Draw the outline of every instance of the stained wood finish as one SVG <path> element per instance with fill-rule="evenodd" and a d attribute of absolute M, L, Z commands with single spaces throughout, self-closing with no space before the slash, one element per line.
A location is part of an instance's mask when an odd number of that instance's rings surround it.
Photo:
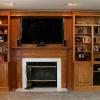
<path fill-rule="evenodd" d="M 98 21 L 99 22 L 98 18 L 100 18 L 100 13 L 84 12 L 73 12 L 73 53 L 74 69 L 74 76 L 73 74 L 74 80 L 74 90 L 79 91 L 94 91 L 99 89 L 99 86 L 93 86 L 93 64 L 97 63 L 100 64 L 100 62 L 96 61 L 94 61 L 97 55 L 98 59 L 100 56 L 98 53 L 96 55 L 96 51 L 94 55 L 94 28 L 92 27 L 96 26 L 100 26 L 99 25 Z M 91 48 L 92 48 L 90 52 L 91 52 L 91 57 L 90 61 L 76 61 L 75 63 L 75 56 L 77 57 L 77 55 L 75 55 L 75 49 L 76 49 L 75 46 L 76 42 L 75 44 L 75 30 L 77 30 L 75 26 L 75 25 L 78 26 L 79 24 L 80 28 L 82 26 L 86 26 L 86 27 L 90 25 L 91 29 Z M 90 57 L 89 55 L 88 59 Z M 77 23 L 78 22 L 80 23 Z M 76 23 L 78 24 L 75 24 Z"/>
<path fill-rule="evenodd" d="M 65 35 L 64 33 L 64 39 L 67 40 L 67 47 L 70 47 L 72 50 L 73 44 L 73 33 L 72 35 L 73 31 L 73 17 L 65 17 L 64 20 L 64 31 Z"/>
<path fill-rule="evenodd" d="M 13 17 L 18 16 L 72 16 L 72 13 L 70 12 L 45 12 L 47 11 L 43 12 L 42 11 L 40 12 L 27 11 L 13 11 L 11 14 L 11 16 L 15 16 Z"/>
<path fill-rule="evenodd" d="M 62 49 L 58 50 L 53 49 L 51 50 L 45 50 L 47 49 L 43 50 L 41 50 L 40 48 L 38 49 L 33 50 L 35 49 L 23 49 L 17 50 L 16 55 L 17 53 L 16 57 L 17 63 L 17 85 L 18 89 L 20 87 L 22 87 L 22 62 L 21 64 L 22 58 L 30 57 L 33 58 L 61 58 L 62 62 L 62 87 L 66 87 L 67 83 L 67 50 L 66 49 L 64 50 L 60 50 Z"/>
<path fill-rule="evenodd" d="M 17 73 L 16 79 L 17 83 L 17 88 L 22 87 L 22 68 L 21 63 L 22 57 L 29 57 L 38 58 L 36 57 L 41 58 L 46 58 L 50 57 L 52 58 L 56 58 L 58 57 L 62 59 L 62 87 L 66 87 L 68 86 L 67 73 L 68 75 L 67 68 L 68 70 L 67 65 L 68 67 L 67 60 L 67 51 L 69 50 L 68 48 L 72 47 L 72 23 L 73 19 L 72 16 L 66 15 L 66 13 L 24 13 L 22 14 L 18 13 L 12 13 L 11 18 L 11 30 L 10 45 L 12 49 L 11 50 L 12 54 L 11 52 L 11 61 L 15 61 L 17 63 L 16 67 L 17 67 L 16 73 Z M 64 17 L 64 36 L 65 40 L 69 40 L 67 41 L 68 43 L 67 47 L 64 47 L 64 45 L 49 45 L 51 44 L 44 46 L 46 47 L 38 47 L 35 45 L 23 45 L 20 47 L 17 46 L 17 41 L 20 37 L 20 18 L 19 16 L 23 16 L 21 15 L 26 16 L 30 16 L 28 15 L 34 16 L 38 15 L 39 16 L 66 16 L 68 17 Z M 73 60 L 71 59 L 68 61 L 70 62 Z M 69 65 L 70 67 L 73 65 Z M 71 79 L 70 77 L 70 81 L 72 81 Z M 26 15 L 22 15 L 24 14 L 25 14 Z M 15 17 L 17 16 L 18 16 L 19 17 Z M 17 14 L 15 15 L 13 14 Z M 71 73 L 70 74 L 71 76 Z M 69 83 L 70 85 L 70 82 Z"/>
<path fill-rule="evenodd" d="M 10 30 L 10 46 L 11 48 L 16 47 L 17 47 L 17 40 L 21 39 L 20 38 L 20 30 L 21 32 L 20 27 L 21 29 L 20 24 L 20 18 L 18 17 L 11 17 Z"/>
<path fill-rule="evenodd" d="M 7 16 L 11 14 L 11 11 L 9 10 L 0 10 L 0 16 Z"/>
<path fill-rule="evenodd" d="M 9 37 L 9 45 L 10 49 L 9 50 L 9 62 L 10 60 L 8 71 L 6 74 L 9 73 L 8 76 L 8 80 L 11 81 L 7 83 L 9 83 L 8 89 L 11 89 L 18 88 L 22 87 L 22 67 L 21 60 L 22 62 L 22 57 L 33 57 L 33 58 L 37 57 L 46 58 L 50 57 L 55 58 L 61 58 L 62 62 L 62 87 L 68 87 L 68 85 L 71 86 L 71 78 L 68 78 L 68 66 L 70 66 L 70 69 L 72 65 L 70 65 L 72 60 L 73 59 L 67 59 L 72 57 L 66 57 L 68 56 L 68 52 L 69 48 L 73 48 L 72 47 L 72 30 L 73 32 L 72 26 L 73 22 L 72 13 L 70 12 L 37 12 L 26 12 L 22 11 L 22 12 L 17 11 L 13 12 L 7 11 L 8 12 L 2 11 L 2 12 L 0 11 L 1 12 L 0 15 L 6 15 L 10 14 L 9 19 Z M 23 16 L 52 16 L 56 16 L 54 17 L 60 16 L 64 17 L 64 39 L 69 41 L 66 42 L 68 43 L 67 47 L 64 47 L 64 45 L 48 45 L 44 48 L 40 48 L 35 45 L 30 45 L 19 47 L 17 45 L 17 40 L 21 39 L 20 38 L 20 33 L 21 29 L 20 24 L 20 17 Z M 69 77 L 72 77 L 71 74 L 73 72 L 70 72 Z M 4 76 L 0 77 L 3 78 L 3 77 Z M 69 49 L 71 50 L 73 49 Z M 70 79 L 70 83 L 69 81 Z"/>
<path fill-rule="evenodd" d="M 89 12 L 81 11 L 83 12 L 79 11 L 81 12 L 76 11 L 71 13 L 73 13 L 73 15 L 78 16 L 100 16 L 100 12 L 91 12 L 87 11 Z"/>
<path fill-rule="evenodd" d="M 4 63 L 0 64 L 0 90 L 4 91 L 8 91 L 9 89 L 8 76 L 8 63 Z"/>
<path fill-rule="evenodd" d="M 90 90 L 96 90 L 100 89 L 99 85 L 98 87 L 96 87 L 92 86 L 92 68 L 91 64 L 95 62 L 84 62 L 86 63 L 80 62 L 74 62 L 73 64 L 72 54 L 73 56 L 73 49 L 72 49 L 74 45 L 73 44 L 73 34 L 71 34 L 75 31 L 73 26 L 74 26 L 73 24 L 75 20 L 75 16 L 100 16 L 100 13 L 84 12 L 42 12 L 24 11 L 1 11 L 0 16 L 7 15 L 11 14 L 10 15 L 9 17 L 10 19 L 9 26 L 10 38 L 9 42 L 10 50 L 10 62 L 11 62 L 9 66 L 11 66 L 8 68 L 13 69 L 9 71 L 5 70 L 8 65 L 2 64 L 0 65 L 2 66 L 0 70 L 2 73 L 2 71 L 6 71 L 0 75 L 1 80 L 2 78 L 1 85 L 3 81 L 5 86 L 6 87 L 1 86 L 0 89 L 2 90 L 6 90 L 10 88 L 11 87 L 19 88 L 22 87 L 22 58 L 24 57 L 43 58 L 43 57 L 46 58 L 61 58 L 62 62 L 62 87 L 66 87 L 71 89 L 74 88 L 74 90 L 79 90 L 81 91 L 89 89 Z M 54 17 L 60 16 L 64 17 L 64 39 L 67 40 L 68 45 L 66 46 L 68 47 L 64 47 L 64 45 L 48 45 L 45 47 L 38 47 L 35 45 L 23 45 L 20 47 L 17 46 L 17 40 L 21 39 L 20 38 L 20 17 L 23 16 L 52 16 L 50 17 L 56 16 Z M 6 83 L 7 80 L 13 80 L 14 78 L 17 79 L 10 84 L 9 82 L 9 87 Z M 6 75 L 7 73 L 9 77 L 5 82 L 5 79 Z M 14 77 L 11 77 L 12 74 L 8 74 L 9 73 L 13 73 Z"/>
<path fill-rule="evenodd" d="M 73 26 L 72 28 L 73 24 L 73 17 L 65 17 L 64 20 L 64 31 L 65 35 L 64 33 L 65 37 L 64 35 L 65 39 L 66 41 L 67 39 L 67 47 L 69 47 L 67 54 L 67 62 L 68 60 L 67 67 L 68 65 L 67 73 L 68 71 L 67 78 L 67 88 L 72 89 L 74 84 L 73 81 L 73 59 L 72 61 L 73 57 L 72 59 L 73 55 L 72 56 L 73 52 L 73 48 L 72 50 L 73 46 L 73 33 L 72 35 L 73 31 Z"/>
<path fill-rule="evenodd" d="M 69 89 L 73 89 L 74 83 L 74 72 L 73 74 L 74 70 L 73 57 L 73 50 L 71 49 L 69 49 L 67 53 L 67 57 L 68 61 L 67 59 L 68 63 L 67 62 L 68 69 L 67 70 L 68 74 L 67 79 L 68 77 L 67 82 L 67 86 Z"/>
<path fill-rule="evenodd" d="M 8 65 L 8 78 L 9 86 L 9 90 L 15 90 L 17 86 L 16 77 L 16 62 L 13 61 L 13 62 L 10 61 Z"/>
<path fill-rule="evenodd" d="M 0 19 L 3 23 L 2 25 L 1 23 L 1 32 L 3 28 L 2 27 L 3 26 L 7 26 L 8 33 L 7 34 L 8 41 L 7 42 L 8 49 L 7 50 L 8 54 L 7 57 L 8 59 L 4 62 L 5 61 L 0 62 L 0 91 L 8 91 L 10 89 L 9 86 L 9 71 L 8 73 L 9 68 L 8 64 L 9 58 L 9 34 L 10 30 L 9 32 L 10 18 L 10 11 L 0 11 L 0 18 L 2 19 Z M 3 42 L 1 46 L 4 44 Z"/>
<path fill-rule="evenodd" d="M 43 58 L 50 57 L 58 57 L 62 59 L 62 87 L 66 87 L 72 89 L 82 91 L 86 91 L 89 89 L 90 91 L 95 90 L 96 90 L 100 89 L 100 87 L 99 86 L 94 87 L 92 84 L 93 79 L 92 78 L 92 66 L 91 64 L 95 62 L 90 61 L 92 62 L 73 62 L 72 55 L 73 55 L 73 51 L 72 47 L 74 46 L 73 43 L 73 31 L 75 34 L 75 29 L 73 24 L 75 21 L 75 16 L 91 16 L 95 17 L 96 16 L 100 16 L 100 13 L 84 12 L 75 12 L 69 13 L 63 12 L 34 12 L 34 13 L 30 11 L 31 12 L 23 11 L 14 11 L 12 12 L 11 13 L 11 37 L 10 41 L 11 47 L 10 45 L 11 51 L 11 61 L 15 61 L 17 63 L 16 66 L 17 69 L 16 70 L 17 75 L 16 78 L 17 88 L 22 87 L 22 67 L 21 61 L 23 57 L 35 57 L 40 58 L 45 57 Z M 62 45 L 48 45 L 44 48 L 40 48 L 35 45 L 24 45 L 20 47 L 17 46 L 17 41 L 20 37 L 20 17 L 23 16 L 59 16 L 63 16 L 64 18 L 64 39 L 69 41 L 68 42 L 67 48 Z M 69 48 L 71 49 L 68 49 Z"/>
<path fill-rule="evenodd" d="M 84 86 L 91 86 L 92 84 L 92 66 L 91 62 L 75 62 L 74 65 L 74 79 L 75 77 L 74 81 L 75 85 L 74 83 L 75 87 Z"/>
<path fill-rule="evenodd" d="M 15 69 L 16 70 L 14 61 L 13 63 L 9 62 L 11 63 L 0 63 L 0 91 L 7 91 L 15 89 L 16 83 L 15 79 L 16 81 L 16 73 Z"/>

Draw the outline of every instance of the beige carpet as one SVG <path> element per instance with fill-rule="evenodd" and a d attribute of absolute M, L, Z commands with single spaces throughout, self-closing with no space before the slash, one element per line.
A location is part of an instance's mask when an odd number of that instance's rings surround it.
<path fill-rule="evenodd" d="M 100 100 L 100 92 L 88 93 L 81 93 L 69 91 L 67 92 L 14 92 L 4 93 L 0 93 L 0 100 Z"/>

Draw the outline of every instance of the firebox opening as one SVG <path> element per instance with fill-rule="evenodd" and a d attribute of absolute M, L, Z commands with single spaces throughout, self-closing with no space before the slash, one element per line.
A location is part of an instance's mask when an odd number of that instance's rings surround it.
<path fill-rule="evenodd" d="M 27 83 L 27 87 L 26 88 L 42 87 L 57 87 L 57 62 L 27 62 L 26 67 L 26 71 Z"/>

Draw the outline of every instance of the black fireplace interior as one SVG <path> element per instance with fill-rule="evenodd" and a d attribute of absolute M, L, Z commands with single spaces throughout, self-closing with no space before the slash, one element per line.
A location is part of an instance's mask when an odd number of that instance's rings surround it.
<path fill-rule="evenodd" d="M 27 67 L 26 65 L 27 69 L 26 73 L 27 77 L 27 88 L 42 87 L 57 87 L 57 62 L 27 62 Z"/>

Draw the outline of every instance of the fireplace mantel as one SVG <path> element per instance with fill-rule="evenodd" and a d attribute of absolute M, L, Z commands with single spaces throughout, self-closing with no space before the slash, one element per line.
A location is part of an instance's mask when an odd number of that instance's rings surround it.
<path fill-rule="evenodd" d="M 68 48 L 59 48 L 59 49 L 55 47 L 56 48 L 51 47 L 51 49 L 46 47 L 44 47 L 34 48 L 34 47 L 30 49 L 28 48 L 20 48 L 20 47 L 16 49 L 16 53 L 14 53 L 14 56 L 16 56 L 17 64 L 18 67 L 17 68 L 16 80 L 17 88 L 22 88 L 22 59 L 25 58 L 46 58 L 44 59 L 49 58 L 54 58 L 52 59 L 56 58 L 60 58 L 61 60 L 61 69 L 62 67 L 61 74 L 62 74 L 61 77 L 61 87 L 63 88 L 67 88 L 68 82 L 68 77 L 67 79 L 68 73 L 67 71 L 68 67 L 67 63 L 68 57 L 67 59 L 68 52 Z"/>

